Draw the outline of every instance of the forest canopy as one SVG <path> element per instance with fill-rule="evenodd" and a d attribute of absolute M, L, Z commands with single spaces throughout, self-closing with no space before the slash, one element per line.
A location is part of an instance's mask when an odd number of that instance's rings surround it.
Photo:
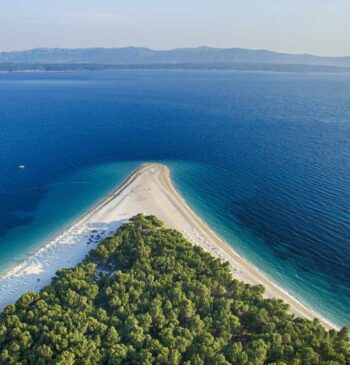
<path fill-rule="evenodd" d="M 312 321 L 295 317 L 288 312 L 288 305 L 277 299 L 263 299 L 263 286 L 251 286 L 234 279 L 227 263 L 223 263 L 199 247 L 191 245 L 178 231 L 164 228 L 162 222 L 153 216 L 137 215 L 117 230 L 114 236 L 105 239 L 75 268 L 59 270 L 51 283 L 38 293 L 27 292 L 14 304 L 8 305 L 0 315 L 0 364 L 147 364 L 240 364 L 244 365 L 283 364 L 301 365 L 318 364 L 327 365 L 350 364 L 350 346 L 348 328 L 327 331 L 316 318 Z"/>

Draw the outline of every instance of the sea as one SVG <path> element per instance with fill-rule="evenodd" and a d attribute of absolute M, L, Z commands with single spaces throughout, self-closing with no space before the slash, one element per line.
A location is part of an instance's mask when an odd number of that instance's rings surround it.
<path fill-rule="evenodd" d="M 125 70 L 119 71 L 64 72 L 26 72 L 0 73 L 0 275 L 18 263 L 63 230 L 115 188 L 142 163 L 148 161 L 162 162 L 169 166 L 174 184 L 190 205 L 210 226 L 236 250 L 274 281 L 322 316 L 341 326 L 350 324 L 350 74 L 320 74 L 219 71 L 150 70 Z"/>

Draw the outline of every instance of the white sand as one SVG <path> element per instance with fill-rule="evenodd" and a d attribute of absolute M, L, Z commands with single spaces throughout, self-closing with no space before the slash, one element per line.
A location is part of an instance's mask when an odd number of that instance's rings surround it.
<path fill-rule="evenodd" d="M 140 213 L 156 215 L 169 227 L 179 230 L 190 241 L 222 259 L 229 262 L 235 278 L 251 284 L 261 284 L 265 286 L 265 297 L 278 297 L 290 304 L 291 311 L 297 315 L 311 319 L 318 316 L 326 328 L 336 328 L 333 324 L 322 318 L 274 283 L 239 255 L 226 243 L 219 238 L 189 207 L 183 199 L 176 191 L 171 183 L 168 167 L 158 164 L 145 164 L 133 174 L 129 178 L 121 187 L 111 194 L 95 208 L 88 213 L 79 221 L 22 263 L 0 277 L 0 311 L 8 304 L 16 301 L 21 294 L 29 290 L 38 291 L 49 282 L 59 268 L 73 267 L 83 259 L 89 250 L 97 245 L 100 239 L 112 234 L 120 225 L 133 215 Z M 88 245 L 90 235 L 94 236 Z M 100 237 L 95 236 L 100 233 Z"/>

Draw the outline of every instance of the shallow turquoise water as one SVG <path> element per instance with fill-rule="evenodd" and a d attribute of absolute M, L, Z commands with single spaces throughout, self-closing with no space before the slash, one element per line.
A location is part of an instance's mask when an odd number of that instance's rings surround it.
<path fill-rule="evenodd" d="M 132 171 L 138 167 L 140 163 L 136 162 L 112 163 L 104 164 L 83 169 L 71 174 L 62 177 L 62 179 L 48 185 L 45 193 L 35 209 L 31 212 L 26 212 L 25 214 L 31 214 L 31 223 L 8 231 L 5 236 L 1 239 L 1 248 L 3 253 L 0 258 L 0 267 L 2 272 L 27 255 L 31 253 L 54 237 L 73 223 L 102 199 L 109 192 L 114 190 Z"/>

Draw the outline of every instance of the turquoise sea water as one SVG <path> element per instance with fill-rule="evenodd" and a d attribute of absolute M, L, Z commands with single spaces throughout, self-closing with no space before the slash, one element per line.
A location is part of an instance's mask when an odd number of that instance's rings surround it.
<path fill-rule="evenodd" d="M 224 238 L 237 250 L 278 283 L 321 314 L 340 325 L 350 324 L 350 278 L 348 273 L 350 262 L 350 141 L 350 75 L 318 75 L 259 73 L 166 71 L 123 71 L 118 72 L 36 73 L 0 74 L 0 171 L 0 271 L 4 271 L 66 227 L 118 185 L 143 161 L 159 161 L 169 165 L 174 183 L 192 207 Z M 24 163 L 25 169 L 17 168 Z"/>

